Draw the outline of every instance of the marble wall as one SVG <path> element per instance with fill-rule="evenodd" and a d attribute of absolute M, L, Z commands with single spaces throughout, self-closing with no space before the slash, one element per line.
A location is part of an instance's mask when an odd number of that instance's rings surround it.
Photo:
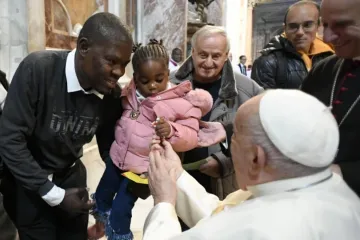
<path fill-rule="evenodd" d="M 19 64 L 22 60 L 28 53 L 27 45 L 28 41 L 27 0 L 0 0 L 0 69 L 5 72 L 9 81 L 10 81 L 15 71 Z"/>
<path fill-rule="evenodd" d="M 208 8 L 207 15 L 207 19 L 208 23 L 212 23 L 218 26 L 223 26 L 225 21 L 224 20 L 224 0 L 216 0 L 210 4 Z"/>
<path fill-rule="evenodd" d="M 143 11 L 140 21 L 141 26 L 140 26 L 142 33 L 140 38 L 142 43 L 147 43 L 149 39 L 154 38 L 163 40 L 165 45 L 168 50 L 169 54 L 173 48 L 178 47 L 184 51 L 186 44 L 186 37 L 187 15 L 187 8 L 188 0 L 145 0 L 142 5 Z"/>

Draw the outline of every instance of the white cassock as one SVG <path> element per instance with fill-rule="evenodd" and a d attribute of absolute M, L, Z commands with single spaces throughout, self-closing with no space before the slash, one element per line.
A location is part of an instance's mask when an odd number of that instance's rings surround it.
<path fill-rule="evenodd" d="M 178 194 L 176 209 L 170 203 L 160 203 L 155 206 L 147 217 L 144 228 L 144 240 L 180 239 L 215 240 L 239 239 L 294 240 L 360 240 L 360 200 L 339 175 L 333 173 L 329 169 L 310 176 L 277 181 L 254 186 L 248 189 L 251 193 L 239 190 L 220 202 L 216 196 L 206 193 L 205 189 L 184 171 L 177 182 Z M 188 231 L 181 233 L 181 229 L 177 218 L 177 214 L 192 228 Z M 252 193 L 252 198 L 241 203 L 244 199 L 248 198 Z M 216 209 L 223 211 L 213 214 Z"/>

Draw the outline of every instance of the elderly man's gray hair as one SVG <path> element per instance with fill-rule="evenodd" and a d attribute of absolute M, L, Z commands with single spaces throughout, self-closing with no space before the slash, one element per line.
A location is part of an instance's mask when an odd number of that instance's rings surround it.
<path fill-rule="evenodd" d="M 224 28 L 223 27 L 206 25 L 198 30 L 199 31 L 196 31 L 192 37 L 191 42 L 192 48 L 194 48 L 196 43 L 197 39 L 201 37 L 208 37 L 219 34 L 225 37 L 227 42 L 226 52 L 229 52 L 230 48 L 230 41 Z"/>
<path fill-rule="evenodd" d="M 266 155 L 269 164 L 272 168 L 276 170 L 279 175 L 280 179 L 285 179 L 306 176 L 320 172 L 324 170 L 329 167 L 318 168 L 310 167 L 303 165 L 291 160 L 280 152 L 277 148 L 271 141 L 267 135 L 262 125 L 259 113 L 258 112 L 249 116 L 247 124 L 249 132 L 249 136 L 252 138 L 252 142 L 257 145 L 262 147 Z"/>

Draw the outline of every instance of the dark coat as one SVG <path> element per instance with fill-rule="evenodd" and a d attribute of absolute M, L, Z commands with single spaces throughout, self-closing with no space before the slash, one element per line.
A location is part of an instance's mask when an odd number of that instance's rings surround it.
<path fill-rule="evenodd" d="M 266 89 L 273 88 L 298 89 L 301 85 L 308 72 L 305 64 L 300 55 L 291 44 L 291 42 L 284 37 L 279 35 L 273 38 L 265 47 L 261 52 L 262 56 L 256 59 L 253 64 L 251 78 L 255 80 L 258 84 Z M 330 48 L 321 41 L 321 44 L 325 45 L 323 52 L 313 55 L 312 60 L 313 66 L 323 59 L 333 54 Z"/>

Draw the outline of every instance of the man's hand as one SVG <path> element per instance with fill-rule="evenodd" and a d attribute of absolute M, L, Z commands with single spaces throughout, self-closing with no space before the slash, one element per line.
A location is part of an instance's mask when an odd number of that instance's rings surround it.
<path fill-rule="evenodd" d="M 151 143 L 150 147 L 151 151 L 158 151 L 163 155 L 165 159 L 164 164 L 168 172 L 171 170 L 175 172 L 176 178 L 177 179 L 179 178 L 183 171 L 183 169 L 181 161 L 178 155 L 173 149 L 171 145 L 168 141 L 164 140 L 161 140 L 158 136 L 154 136 Z"/>
<path fill-rule="evenodd" d="M 207 147 L 223 141 L 226 139 L 226 132 L 222 124 L 218 122 L 206 122 L 200 121 L 200 129 L 198 133 L 198 147 Z"/>
<path fill-rule="evenodd" d="M 332 172 L 336 173 L 342 177 L 342 173 L 340 168 L 339 165 L 335 164 L 332 164 L 330 167 L 330 168 L 332 171 Z"/>
<path fill-rule="evenodd" d="M 95 202 L 90 201 L 88 191 L 84 188 L 70 188 L 65 190 L 65 195 L 63 201 L 60 203 L 59 207 L 64 210 L 73 213 L 85 213 L 87 212 L 94 206 Z"/>
<path fill-rule="evenodd" d="M 160 119 L 160 120 L 155 123 L 155 129 L 157 136 L 165 138 L 168 138 L 171 133 L 171 126 L 167 121 L 166 122 L 162 116 Z"/>
<path fill-rule="evenodd" d="M 166 169 L 165 164 L 166 160 L 164 154 L 157 150 L 152 150 L 149 155 L 150 163 L 148 171 L 149 177 L 149 187 L 154 200 L 155 205 L 161 202 L 166 202 L 171 204 L 175 206 L 177 196 L 176 179 L 176 175 L 174 169 L 171 169 L 170 172 Z"/>
<path fill-rule="evenodd" d="M 217 160 L 210 156 L 207 158 L 207 162 L 201 165 L 199 169 L 199 171 L 207 175 L 215 178 L 219 178 L 220 176 L 220 168 L 219 164 Z"/>

